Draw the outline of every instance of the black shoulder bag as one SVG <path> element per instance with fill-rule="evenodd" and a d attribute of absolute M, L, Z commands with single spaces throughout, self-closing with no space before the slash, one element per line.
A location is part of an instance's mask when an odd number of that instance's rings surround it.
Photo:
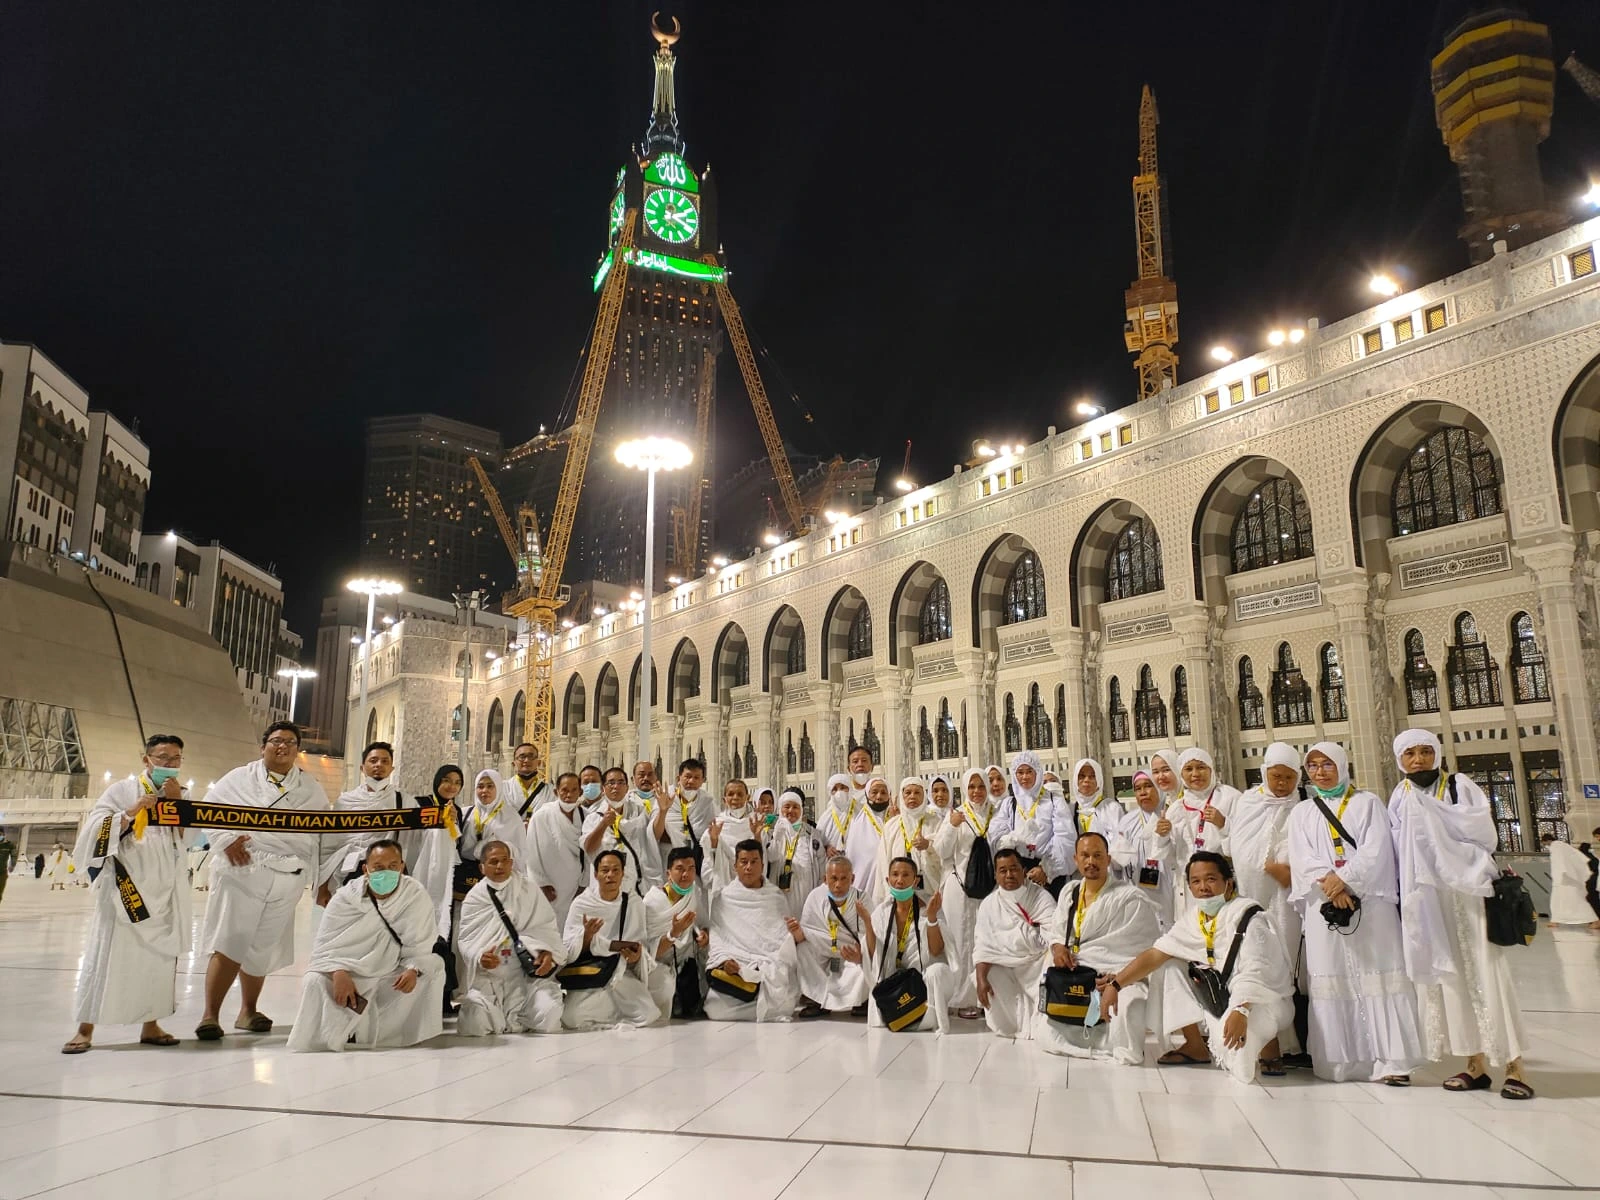
<path fill-rule="evenodd" d="M 515 956 L 524 975 L 529 978 L 542 978 L 538 970 L 536 958 L 524 945 L 514 924 L 511 920 L 494 888 L 487 888 L 491 900 L 509 936 Z"/>
<path fill-rule="evenodd" d="M 1531 944 L 1537 932 L 1538 925 L 1535 907 L 1521 877 L 1507 869 L 1493 882 L 1493 893 L 1484 898 L 1486 917 L 1486 930 L 1488 941 L 1492 944 L 1502 946 L 1522 946 Z"/>
<path fill-rule="evenodd" d="M 1350 891 L 1349 896 L 1353 903 L 1352 908 L 1341 908 L 1331 900 L 1326 900 L 1319 906 L 1319 913 L 1329 928 L 1335 930 L 1350 928 L 1361 907 L 1361 898 Z M 1358 849 L 1358 844 L 1320 796 L 1313 794 L 1311 798 L 1331 828 L 1337 833 L 1341 840 L 1353 850 Z"/>
<path fill-rule="evenodd" d="M 1206 1011 L 1218 1018 L 1224 1017 L 1230 1006 L 1229 983 L 1248 927 L 1255 916 L 1262 911 L 1260 905 L 1251 905 L 1240 919 L 1228 953 L 1221 971 L 1194 963 L 1188 964 L 1188 979 L 1195 998 Z"/>
<path fill-rule="evenodd" d="M 872 998 L 889 1031 L 898 1032 L 915 1027 L 927 1012 L 927 990 L 925 981 L 919 970 L 902 966 L 903 957 L 897 952 L 895 970 L 872 988 Z M 883 961 L 883 967 L 887 969 L 890 942 L 899 940 L 886 935 L 893 931 L 895 915 L 892 905 L 889 910 L 889 927 L 886 931 Z M 920 954 L 920 901 L 913 896 L 912 903 L 913 928 L 912 936 L 918 940 Z"/>
<path fill-rule="evenodd" d="M 586 949 L 577 959 L 556 971 L 556 977 L 566 991 L 594 990 L 605 987 L 614 975 L 621 960 L 620 952 L 599 957 Z M 616 928 L 619 940 L 625 940 L 628 894 L 623 891 Z"/>
<path fill-rule="evenodd" d="M 1095 989 L 1097 974 L 1096 969 L 1081 965 L 1074 967 L 1048 966 L 1040 981 L 1038 1011 L 1046 1015 L 1048 1019 L 1064 1025 L 1084 1026 Z M 1081 896 L 1081 885 L 1075 889 L 1066 920 L 1066 929 L 1070 938 Z"/>
<path fill-rule="evenodd" d="M 974 900 L 981 900 L 992 892 L 996 886 L 992 851 L 985 833 L 980 833 L 974 828 L 974 839 L 964 876 L 960 882 L 966 896 Z M 972 818 L 970 811 L 966 819 L 970 822 Z"/>

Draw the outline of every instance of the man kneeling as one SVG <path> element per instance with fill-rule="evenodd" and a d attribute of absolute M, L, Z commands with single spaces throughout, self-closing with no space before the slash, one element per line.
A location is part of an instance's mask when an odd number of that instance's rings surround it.
<path fill-rule="evenodd" d="M 788 926 L 783 894 L 765 881 L 765 852 L 759 840 L 745 839 L 736 845 L 735 880 L 719 888 L 712 899 L 705 1013 L 711 1020 L 791 1021 L 799 995 L 795 934 Z"/>
<path fill-rule="evenodd" d="M 799 977 L 808 1004 L 801 1015 L 819 1015 L 824 1011 L 849 1011 L 866 1006 L 871 986 L 873 931 L 858 891 L 853 887 L 853 868 L 848 857 L 841 855 L 827 861 L 823 883 L 808 893 L 799 919 L 789 918 L 789 930 L 796 936 Z"/>
<path fill-rule="evenodd" d="M 1078 835 L 1074 857 L 1079 877 L 1060 896 L 1049 936 L 1052 965 L 1058 978 L 1068 971 L 1080 971 L 1081 992 L 1074 992 L 1066 1008 L 1074 1011 L 1079 998 L 1087 1002 L 1087 1012 L 1056 1012 L 1054 999 L 1047 995 L 1046 1020 L 1038 1023 L 1037 1034 L 1042 1050 L 1070 1056 L 1108 1058 L 1129 1065 L 1142 1064 L 1146 1019 L 1147 983 L 1130 984 L 1121 992 L 1114 1017 L 1100 1012 L 1096 988 L 1160 937 L 1156 908 L 1139 888 L 1109 875 L 1110 857 L 1106 838 L 1095 830 Z"/>
<path fill-rule="evenodd" d="M 554 975 L 567 953 L 549 900 L 514 866 L 511 848 L 497 839 L 479 847 L 479 863 L 484 877 L 468 892 L 461 909 L 457 932 L 460 981 L 457 1033 L 466 1036 L 529 1032 L 552 1033 L 560 1031 L 564 996 Z"/>
<path fill-rule="evenodd" d="M 348 1044 L 373 1048 L 413 1045 L 441 1034 L 444 973 L 432 948 L 437 937 L 437 914 L 426 888 L 403 873 L 405 867 L 399 843 L 386 837 L 367 847 L 361 876 L 338 888 L 325 908 L 303 984 L 301 1002 L 288 1043 L 290 1051 L 344 1050 Z"/>
<path fill-rule="evenodd" d="M 1007 848 L 996 852 L 993 857 L 997 887 L 981 903 L 976 923 L 973 954 L 977 995 L 990 1030 L 998 1036 L 1026 1040 L 1034 1036 L 1038 986 L 1047 963 L 1045 931 L 1050 927 L 1057 909 L 1048 889 L 1026 878 L 1018 851 Z"/>

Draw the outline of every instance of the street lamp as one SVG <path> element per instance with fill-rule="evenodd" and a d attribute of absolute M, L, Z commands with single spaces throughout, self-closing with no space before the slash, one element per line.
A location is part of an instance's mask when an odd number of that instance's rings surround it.
<path fill-rule="evenodd" d="M 311 669 L 296 666 L 282 668 L 277 673 L 279 677 L 286 677 L 291 679 L 291 699 L 289 709 L 289 719 L 294 722 L 298 684 L 301 679 L 316 678 L 317 672 Z"/>
<path fill-rule="evenodd" d="M 1369 290 L 1383 297 L 1391 297 L 1397 295 L 1401 289 L 1399 282 L 1389 273 L 1381 272 L 1373 275 L 1369 281 Z"/>
<path fill-rule="evenodd" d="M 1600 182 L 1593 182 L 1590 186 L 1580 197 L 1580 202 L 1590 206 L 1600 208 Z"/>
<path fill-rule="evenodd" d="M 643 603 L 641 645 L 641 678 L 638 760 L 655 759 L 651 749 L 651 697 L 654 685 L 651 652 L 651 622 L 654 581 L 654 527 L 656 474 L 660 471 L 679 470 L 689 465 L 694 455 L 686 444 L 673 438 L 646 436 L 623 441 L 616 447 L 615 456 L 620 465 L 645 471 L 647 475 Z"/>
<path fill-rule="evenodd" d="M 364 640 L 362 644 L 362 665 L 360 691 L 359 719 L 364 720 L 368 699 L 368 664 L 370 657 L 370 644 L 372 640 L 376 598 L 380 595 L 393 595 L 403 591 L 403 586 L 398 582 L 377 578 L 357 578 L 346 583 L 347 589 L 358 594 L 365 594 L 368 599 Z"/>
<path fill-rule="evenodd" d="M 1213 360 L 1221 364 L 1229 363 L 1236 357 L 1235 352 L 1225 345 L 1219 344 L 1211 348 L 1210 355 Z"/>
<path fill-rule="evenodd" d="M 1105 413 L 1105 408 L 1087 399 L 1079 399 L 1074 406 L 1075 415 L 1085 418 L 1091 418 Z"/>

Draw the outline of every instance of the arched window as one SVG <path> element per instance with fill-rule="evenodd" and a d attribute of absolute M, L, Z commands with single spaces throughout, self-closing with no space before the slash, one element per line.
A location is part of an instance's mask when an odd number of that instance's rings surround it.
<path fill-rule="evenodd" d="M 751 735 L 747 732 L 745 741 L 744 762 L 747 776 L 753 777 L 759 774 L 759 766 Z"/>
<path fill-rule="evenodd" d="M 1264 701 L 1260 690 L 1254 679 L 1253 665 L 1249 656 L 1244 656 L 1239 660 L 1238 669 L 1239 690 L 1238 697 L 1241 730 L 1261 729 L 1265 727 Z"/>
<path fill-rule="evenodd" d="M 786 730 L 785 766 L 787 774 L 793 775 L 797 769 L 797 757 L 794 745 L 792 730 Z"/>
<path fill-rule="evenodd" d="M 729 687 L 745 686 L 749 684 L 749 654 L 748 645 L 741 640 L 736 648 L 730 648 L 728 671 L 730 678 Z"/>
<path fill-rule="evenodd" d="M 1320 650 L 1320 690 L 1324 722 L 1348 721 L 1345 685 L 1337 648 L 1331 643 L 1325 643 Z"/>
<path fill-rule="evenodd" d="M 1024 714 L 1026 748 L 1037 750 L 1051 748 L 1055 739 L 1051 719 L 1041 698 L 1039 685 L 1035 683 L 1030 685 L 1029 699 Z"/>
<path fill-rule="evenodd" d="M 1106 597 L 1112 601 L 1139 596 L 1163 590 L 1164 584 L 1160 539 L 1154 525 L 1141 517 L 1134 517 L 1124 528 L 1118 537 L 1110 555 L 1107 572 Z"/>
<path fill-rule="evenodd" d="M 470 737 L 471 726 L 470 709 L 466 710 L 465 731 L 463 729 L 463 706 L 457 705 L 452 709 L 451 718 L 451 740 L 459 747 L 465 746 L 466 739 Z M 369 723 L 369 733 L 376 737 L 375 710 L 372 719 Z"/>
<path fill-rule="evenodd" d="M 863 603 L 857 609 L 851 621 L 847 636 L 846 661 L 853 661 L 870 658 L 872 654 L 872 622 L 869 608 Z"/>
<path fill-rule="evenodd" d="M 1022 748 L 1022 729 L 1016 714 L 1014 696 L 1007 692 L 1004 703 L 1004 744 L 1006 752 L 1019 752 Z"/>
<path fill-rule="evenodd" d="M 1494 515 L 1502 511 L 1497 463 L 1492 452 L 1478 434 L 1462 427 L 1448 426 L 1431 433 L 1413 451 L 1397 475 L 1391 496 L 1396 535 L 1405 535 Z"/>
<path fill-rule="evenodd" d="M 731 758 L 732 766 L 732 777 L 737 778 L 744 778 L 745 774 L 738 741 L 736 736 L 733 741 Z"/>
<path fill-rule="evenodd" d="M 1177 666 L 1173 673 L 1173 690 L 1172 711 L 1173 731 L 1174 737 L 1186 737 L 1191 735 L 1191 720 L 1190 716 L 1186 669 L 1182 666 Z"/>
<path fill-rule="evenodd" d="M 1120 680 L 1114 676 L 1109 680 L 1108 689 L 1109 740 L 1113 742 L 1127 741 L 1129 736 L 1128 713 L 1122 697 Z"/>
<path fill-rule="evenodd" d="M 1491 707 L 1501 703 L 1501 693 L 1497 666 L 1477 629 L 1475 621 L 1470 612 L 1462 612 L 1455 620 L 1455 643 L 1449 649 L 1447 657 L 1447 678 L 1452 709 Z"/>
<path fill-rule="evenodd" d="M 1251 496 L 1235 519 L 1232 531 L 1232 570 L 1237 573 L 1310 557 L 1314 552 L 1310 511 L 1303 491 L 1293 479 L 1273 478 L 1263 483 Z"/>
<path fill-rule="evenodd" d="M 847 718 L 847 754 L 852 751 L 858 748 L 860 744 L 857 740 L 855 732 L 855 724 L 853 718 Z"/>
<path fill-rule="evenodd" d="M 1545 657 L 1536 639 L 1531 618 L 1525 611 L 1514 615 L 1511 621 L 1511 674 L 1514 702 L 1521 703 L 1551 700 L 1549 677 Z"/>
<path fill-rule="evenodd" d="M 799 772 L 808 773 L 815 771 L 815 759 L 814 750 L 809 736 L 807 724 L 803 722 L 799 750 Z"/>
<path fill-rule="evenodd" d="M 497 755 L 502 751 L 504 740 L 504 711 L 499 699 L 495 699 L 491 705 L 486 726 L 485 750 L 488 754 Z"/>
<path fill-rule="evenodd" d="M 1057 684 L 1055 698 L 1055 718 L 1057 746 L 1064 748 L 1067 744 L 1067 728 L 1066 689 L 1064 684 Z"/>
<path fill-rule="evenodd" d="M 1404 639 L 1406 659 L 1404 678 L 1406 687 L 1408 712 L 1412 714 L 1439 712 L 1439 699 L 1436 673 L 1427 660 L 1423 638 L 1419 630 L 1413 629 L 1407 632 Z"/>
<path fill-rule="evenodd" d="M 948 700 L 941 698 L 937 726 L 937 750 L 939 759 L 949 759 L 959 757 L 961 752 L 959 733 L 951 716 Z"/>
<path fill-rule="evenodd" d="M 1038 557 L 1031 549 L 1023 553 L 1013 566 L 1005 584 L 1001 612 L 1001 624 L 1006 625 L 1047 616 L 1044 573 Z"/>
<path fill-rule="evenodd" d="M 525 737 L 526 711 L 526 701 L 524 692 L 518 691 L 514 698 L 511 706 L 508 727 L 509 736 L 516 742 L 520 742 Z M 580 710 L 577 720 L 581 723 L 582 718 Z"/>
<path fill-rule="evenodd" d="M 952 635 L 949 591 L 945 580 L 941 577 L 936 579 L 929 589 L 923 601 L 919 616 L 918 644 L 923 645 L 951 639 Z"/>
<path fill-rule="evenodd" d="M 1167 730 L 1167 712 L 1153 678 L 1152 670 L 1146 663 L 1140 669 L 1134 704 L 1135 728 L 1138 739 L 1165 738 Z"/>
<path fill-rule="evenodd" d="M 370 744 L 377 740 L 377 717 L 375 706 L 369 713 L 366 728 L 366 735 L 364 744 Z M 459 728 L 460 710 L 459 705 L 452 714 L 452 740 L 459 740 L 460 732 Z"/>
<path fill-rule="evenodd" d="M 787 647 L 785 673 L 789 675 L 802 674 L 806 669 L 806 643 L 804 626 L 797 624 L 792 633 Z M 868 636 L 870 642 L 870 629 Z"/>
<path fill-rule="evenodd" d="M 862 747 L 867 750 L 874 764 L 882 764 L 881 747 L 879 737 L 874 728 L 871 711 L 867 710 L 864 716 L 862 739 Z"/>
<path fill-rule="evenodd" d="M 932 761 L 935 756 L 935 749 L 933 735 L 928 723 L 927 707 L 920 707 L 918 738 L 918 756 L 920 761 Z"/>
<path fill-rule="evenodd" d="M 1274 714 L 1274 727 L 1313 724 L 1312 690 L 1295 662 L 1289 643 L 1280 643 L 1277 656 L 1277 664 L 1271 675 L 1270 688 Z"/>

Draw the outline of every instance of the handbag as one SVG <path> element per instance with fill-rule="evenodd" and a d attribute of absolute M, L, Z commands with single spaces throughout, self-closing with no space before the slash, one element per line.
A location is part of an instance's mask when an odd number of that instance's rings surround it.
<path fill-rule="evenodd" d="M 614 975 L 621 960 L 620 952 L 600 957 L 586 950 L 582 955 L 557 971 L 555 976 L 566 991 L 594 990 L 605 987 Z M 622 892 L 617 927 L 619 933 L 625 931 L 627 913 L 628 893 Z"/>
<path fill-rule="evenodd" d="M 1231 1006 L 1228 986 L 1246 931 L 1254 916 L 1262 911 L 1261 906 L 1252 904 L 1241 917 L 1221 972 L 1195 963 L 1188 964 L 1188 981 L 1197 1002 L 1214 1017 L 1223 1017 Z"/>
<path fill-rule="evenodd" d="M 457 902 L 463 901 L 466 895 L 482 878 L 481 866 L 476 859 L 463 859 L 454 865 L 452 873 L 452 884 L 453 900 Z"/>
<path fill-rule="evenodd" d="M 1524 946 L 1532 943 L 1538 927 L 1534 905 L 1521 877 L 1508 869 L 1494 880 L 1492 894 L 1484 898 L 1488 942 L 1501 946 Z"/>
<path fill-rule="evenodd" d="M 516 928 L 495 891 L 491 886 L 488 890 L 492 902 L 510 938 L 515 956 L 524 975 L 529 978 L 540 978 L 535 957 L 523 944 Z"/>
<path fill-rule="evenodd" d="M 706 981 L 709 989 L 741 1003 L 754 1002 L 757 998 L 760 986 L 759 981 L 749 981 L 718 966 L 707 970 Z"/>
<path fill-rule="evenodd" d="M 961 886 L 969 899 L 980 900 L 989 895 L 996 887 L 993 858 L 989 842 L 985 835 L 979 833 L 974 839 Z"/>
<path fill-rule="evenodd" d="M 897 952 L 896 969 L 872 988 L 872 998 L 889 1031 L 898 1032 L 917 1026 L 927 1012 L 927 987 L 920 970 L 901 966 L 902 956 Z M 920 901 L 912 898 L 913 934 L 920 941 Z M 883 967 L 887 968 L 890 938 L 885 937 Z M 891 906 L 889 920 L 893 923 L 893 910 Z"/>
<path fill-rule="evenodd" d="M 697 1019 L 703 1014 L 703 995 L 700 983 L 700 974 L 698 962 L 692 953 L 688 959 L 677 967 L 674 990 L 675 1006 L 679 1017 L 683 1019 Z"/>
<path fill-rule="evenodd" d="M 1080 965 L 1076 967 L 1059 967 L 1051 965 L 1046 970 L 1040 980 L 1038 1010 L 1057 1023 L 1070 1026 L 1083 1026 L 1096 990 L 1097 973 L 1094 968 Z M 1066 929 L 1072 929 L 1082 889 L 1075 889 L 1066 920 Z"/>

